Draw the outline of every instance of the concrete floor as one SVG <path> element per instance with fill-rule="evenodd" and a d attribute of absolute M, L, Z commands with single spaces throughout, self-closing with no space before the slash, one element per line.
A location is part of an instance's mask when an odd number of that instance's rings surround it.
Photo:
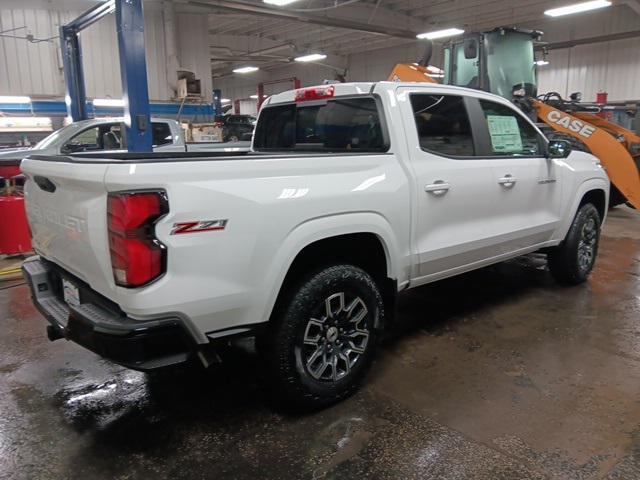
<path fill-rule="evenodd" d="M 0 479 L 118 478 L 341 479 L 348 478 L 493 479 L 536 478 L 587 479 L 640 479 L 640 216 L 625 208 L 614 209 L 606 227 L 596 270 L 588 284 L 567 289 L 555 285 L 535 255 L 406 293 L 401 299 L 399 323 L 381 349 L 366 386 L 350 400 L 324 411 L 304 416 L 279 413 L 265 400 L 255 356 L 241 352 L 233 355 L 235 362 L 208 372 L 180 371 L 148 376 L 113 365 L 69 342 L 47 342 L 42 319 L 31 305 L 25 285 L 0 290 Z"/>

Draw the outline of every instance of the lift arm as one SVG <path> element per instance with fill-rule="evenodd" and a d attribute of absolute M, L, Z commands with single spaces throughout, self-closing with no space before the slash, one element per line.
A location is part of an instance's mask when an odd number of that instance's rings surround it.
<path fill-rule="evenodd" d="M 605 168 L 612 183 L 636 209 L 640 209 L 640 177 L 637 165 L 625 142 L 632 141 L 634 136 L 640 144 L 640 138 L 628 131 L 629 137 L 625 140 L 624 135 L 620 142 L 616 137 L 616 130 L 620 135 L 622 128 L 614 125 L 601 118 L 589 113 L 576 113 L 575 116 L 554 108 L 538 100 L 531 100 L 540 120 L 555 130 L 577 139 L 587 145 L 591 151 L 601 162 Z"/>

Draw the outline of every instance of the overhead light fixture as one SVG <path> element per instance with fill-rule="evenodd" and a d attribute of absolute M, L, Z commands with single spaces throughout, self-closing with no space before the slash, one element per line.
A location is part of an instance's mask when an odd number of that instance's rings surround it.
<path fill-rule="evenodd" d="M 595 0 L 591 1 L 583 2 L 547 10 L 543 13 L 548 16 L 555 17 L 579 13 L 611 6 L 611 1 L 605 0 Z"/>
<path fill-rule="evenodd" d="M 231 101 L 231 100 L 227 98 L 223 98 L 219 101 L 222 103 L 230 103 Z"/>
<path fill-rule="evenodd" d="M 538 66 L 544 66 L 549 64 L 549 61 L 545 60 L 538 60 L 534 63 Z"/>
<path fill-rule="evenodd" d="M 284 6 L 293 3 L 299 0 L 263 0 L 264 3 L 279 6 Z"/>
<path fill-rule="evenodd" d="M 253 99 L 258 99 L 258 95 L 254 94 L 255 95 L 250 95 L 250 98 Z"/>
<path fill-rule="evenodd" d="M 300 62 L 312 62 L 322 60 L 327 58 L 327 55 L 323 54 L 313 53 L 315 54 L 310 54 L 301 56 L 294 58 L 295 61 Z"/>
<path fill-rule="evenodd" d="M 449 37 L 462 34 L 464 30 L 456 28 L 449 28 L 441 30 L 419 34 L 416 37 L 420 39 L 427 39 L 431 40 L 436 39 Z"/>
<path fill-rule="evenodd" d="M 20 104 L 31 103 L 31 98 L 27 96 L 0 96 L 0 103 L 5 103 Z"/>
<path fill-rule="evenodd" d="M 250 73 L 259 70 L 259 68 L 258 67 L 250 66 L 245 66 L 247 67 L 242 67 L 234 69 L 233 72 L 234 73 Z"/>
<path fill-rule="evenodd" d="M 94 99 L 92 102 L 94 106 L 103 107 L 124 107 L 125 103 L 123 99 L 117 99 L 107 98 L 105 99 Z"/>

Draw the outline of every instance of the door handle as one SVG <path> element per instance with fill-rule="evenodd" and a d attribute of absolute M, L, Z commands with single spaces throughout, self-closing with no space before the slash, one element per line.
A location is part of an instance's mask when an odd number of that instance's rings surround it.
<path fill-rule="evenodd" d="M 517 180 L 517 179 L 510 174 L 505 175 L 505 176 L 498 179 L 498 183 L 506 188 L 510 188 L 512 187 L 516 184 Z"/>
<path fill-rule="evenodd" d="M 450 184 L 441 180 L 436 180 L 433 184 L 429 184 L 425 186 L 425 192 L 430 193 L 437 196 L 443 195 L 451 188 Z"/>

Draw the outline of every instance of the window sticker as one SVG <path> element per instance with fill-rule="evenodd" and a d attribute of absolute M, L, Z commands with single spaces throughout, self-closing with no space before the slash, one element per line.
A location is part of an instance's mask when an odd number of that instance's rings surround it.
<path fill-rule="evenodd" d="M 487 115 L 487 120 L 492 146 L 494 153 L 512 153 L 516 152 L 520 153 L 524 150 L 517 120 L 514 116 Z"/>

